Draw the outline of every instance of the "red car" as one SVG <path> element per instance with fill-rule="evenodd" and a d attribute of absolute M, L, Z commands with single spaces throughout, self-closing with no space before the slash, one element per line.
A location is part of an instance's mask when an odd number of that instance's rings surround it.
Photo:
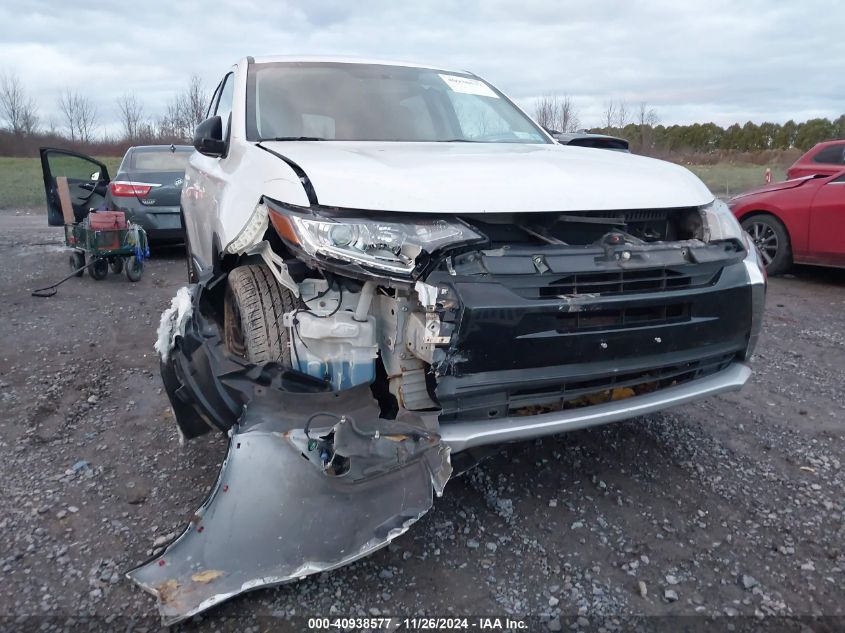
<path fill-rule="evenodd" d="M 845 267 L 845 170 L 841 169 L 836 174 L 821 176 L 807 176 L 763 186 L 732 198 L 728 204 L 744 229 L 749 233 L 760 251 L 769 274 L 777 274 L 785 271 L 794 262 L 841 267 Z"/>
<path fill-rule="evenodd" d="M 817 144 L 798 159 L 787 171 L 787 178 L 792 179 L 805 176 L 816 175 L 831 175 L 845 169 L 845 139 L 833 140 Z"/>

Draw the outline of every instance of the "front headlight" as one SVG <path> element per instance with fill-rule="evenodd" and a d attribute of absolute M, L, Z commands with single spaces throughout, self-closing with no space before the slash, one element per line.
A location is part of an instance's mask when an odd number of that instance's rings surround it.
<path fill-rule="evenodd" d="M 743 244 L 743 230 L 731 211 L 724 202 L 717 198 L 710 204 L 700 209 L 704 224 L 704 241 L 709 242 L 732 240 L 736 240 Z"/>
<path fill-rule="evenodd" d="M 281 237 L 299 247 L 308 255 L 344 261 L 402 276 L 409 276 L 417 266 L 419 256 L 424 253 L 431 254 L 445 246 L 482 239 L 478 234 L 460 221 L 414 216 L 413 221 L 384 221 L 373 218 L 333 218 L 300 214 L 272 204 L 270 218 Z"/>

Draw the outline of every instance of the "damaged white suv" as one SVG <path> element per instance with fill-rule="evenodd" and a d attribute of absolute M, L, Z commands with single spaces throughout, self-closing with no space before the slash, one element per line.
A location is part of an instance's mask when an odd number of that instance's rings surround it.
<path fill-rule="evenodd" d="M 230 435 L 229 453 L 213 493 L 185 531 L 163 554 L 129 575 L 157 596 L 166 620 L 177 621 L 247 589 L 289 581 L 354 560 L 389 542 L 429 509 L 450 476 L 456 456 L 478 457 L 477 448 L 620 420 L 741 387 L 751 374 L 747 362 L 759 334 L 765 293 L 764 271 L 755 249 L 725 206 L 686 168 L 634 155 L 560 145 L 495 87 L 471 73 L 402 64 L 309 58 L 245 58 L 232 68 L 215 91 L 207 120 L 198 126 L 181 202 L 188 239 L 190 282 L 164 315 L 158 344 L 164 381 L 180 428 L 187 438 L 215 428 Z"/>

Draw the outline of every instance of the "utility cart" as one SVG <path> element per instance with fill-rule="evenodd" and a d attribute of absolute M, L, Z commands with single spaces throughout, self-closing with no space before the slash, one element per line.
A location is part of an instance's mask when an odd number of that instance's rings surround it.
<path fill-rule="evenodd" d="M 146 234 L 143 228 L 134 223 L 126 223 L 123 212 L 91 212 L 82 221 L 64 225 L 65 239 L 66 246 L 73 248 L 69 261 L 71 269 L 77 276 L 82 276 L 86 265 L 91 279 L 102 280 L 107 276 L 109 267 L 115 275 L 125 271 L 127 278 L 133 282 L 139 281 L 143 274 L 144 260 L 149 254 Z"/>

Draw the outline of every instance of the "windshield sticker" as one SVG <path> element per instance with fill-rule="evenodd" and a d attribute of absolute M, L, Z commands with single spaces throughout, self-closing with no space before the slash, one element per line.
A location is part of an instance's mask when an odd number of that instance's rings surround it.
<path fill-rule="evenodd" d="M 499 98 L 497 94 L 485 83 L 476 79 L 453 75 L 439 74 L 439 76 L 451 90 L 460 93 L 477 95 L 486 97 Z"/>

